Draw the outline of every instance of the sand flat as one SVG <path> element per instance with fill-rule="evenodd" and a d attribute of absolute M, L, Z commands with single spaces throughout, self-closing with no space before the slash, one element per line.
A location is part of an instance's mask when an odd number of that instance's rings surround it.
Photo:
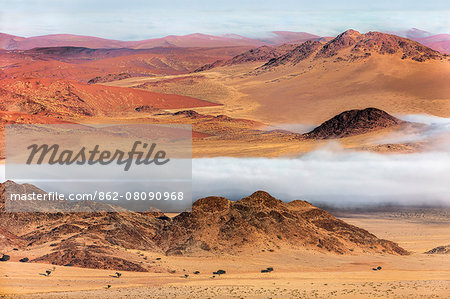
<path fill-rule="evenodd" d="M 169 297 L 182 298 L 192 297 L 201 298 L 215 297 L 220 298 L 237 298 L 241 297 L 260 298 L 312 297 L 325 298 L 333 297 L 342 298 L 392 297 L 421 298 L 446 298 L 450 290 L 450 258 L 446 255 L 427 255 L 422 252 L 448 242 L 449 236 L 448 223 L 444 221 L 432 221 L 428 218 L 417 219 L 399 218 L 393 219 L 381 214 L 357 214 L 342 219 L 370 231 L 379 237 L 392 240 L 413 253 L 408 256 L 378 255 L 365 254 L 353 255 L 339 255 L 318 253 L 313 251 L 288 250 L 284 249 L 273 252 L 250 253 L 239 256 L 204 257 L 166 257 L 157 253 L 145 252 L 151 260 L 161 256 L 161 263 L 177 272 L 151 273 L 122 272 L 122 278 L 112 278 L 115 271 L 56 266 L 56 270 L 48 277 L 39 274 L 54 266 L 45 264 L 9 262 L 0 263 L 0 288 L 2 293 L 13 298 L 107 298 L 112 297 L 125 298 L 145 295 L 150 298 L 165 298 Z M 212 272 L 224 268 L 228 274 L 213 277 Z M 276 270 L 271 273 L 261 273 L 260 270 L 270 266 Z M 372 267 L 382 266 L 382 271 L 373 271 Z M 192 273 L 200 270 L 198 276 Z"/>

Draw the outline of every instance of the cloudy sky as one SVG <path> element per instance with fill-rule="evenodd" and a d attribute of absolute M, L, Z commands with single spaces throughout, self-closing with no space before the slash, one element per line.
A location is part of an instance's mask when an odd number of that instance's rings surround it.
<path fill-rule="evenodd" d="M 159 1 L 149 0 L 108 1 L 66 0 L 0 0 L 0 32 L 29 37 L 39 35 L 63 33 L 90 35 L 123 40 L 136 40 L 163 36 L 171 34 L 179 35 L 192 33 L 221 34 L 233 33 L 249 36 L 261 36 L 266 32 L 275 30 L 304 31 L 320 35 L 334 35 L 347 29 L 351 28 L 364 32 L 372 30 L 387 31 L 399 31 L 414 27 L 434 33 L 450 33 L 450 22 L 448 17 L 450 12 L 450 0 L 430 0 L 426 1 L 410 0 L 345 1 L 325 0 L 320 1 L 286 0 L 229 0 L 225 1 L 203 0 L 173 0 Z"/>

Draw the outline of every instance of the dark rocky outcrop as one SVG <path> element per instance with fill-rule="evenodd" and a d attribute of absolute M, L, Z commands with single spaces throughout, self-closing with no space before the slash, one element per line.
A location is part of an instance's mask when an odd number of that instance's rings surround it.
<path fill-rule="evenodd" d="M 362 134 L 384 128 L 397 126 L 405 122 L 398 119 L 382 110 L 375 108 L 368 108 L 361 110 L 349 110 L 341 113 L 326 121 L 309 133 L 303 135 L 308 138 L 324 139 L 345 137 L 355 135 Z"/>
<path fill-rule="evenodd" d="M 103 83 L 121 80 L 133 77 L 128 73 L 120 73 L 118 74 L 108 74 L 104 76 L 98 76 L 89 80 L 87 83 L 90 84 Z"/>
<path fill-rule="evenodd" d="M 2 242 L 8 249 L 20 243 L 28 251 L 36 247 L 49 246 L 49 253 L 33 258 L 30 262 L 45 262 L 57 265 L 69 265 L 91 268 L 139 271 L 149 271 L 136 258 L 126 253 L 126 249 L 145 250 L 170 255 L 200 255 L 237 254 L 244 252 L 274 251 L 284 248 L 314 250 L 336 254 L 352 254 L 356 252 L 386 253 L 404 255 L 409 253 L 391 241 L 379 239 L 365 230 L 349 224 L 333 216 L 329 213 L 304 201 L 283 202 L 262 191 L 258 191 L 249 196 L 237 201 L 231 201 L 222 197 L 208 197 L 197 200 L 193 205 L 191 212 L 184 212 L 173 218 L 165 217 L 159 212 L 134 212 L 120 213 L 116 212 L 74 213 L 0 213 L 1 236 L 8 239 L 9 243 Z M 5 183 L 1 184 L 3 197 Z M 15 188 L 26 188 L 16 184 Z"/>
<path fill-rule="evenodd" d="M 380 239 L 366 231 L 336 218 L 327 212 L 303 201 L 296 201 L 285 203 L 262 191 L 257 191 L 250 196 L 237 201 L 231 201 L 222 197 L 209 197 L 197 200 L 194 204 L 191 212 L 182 213 L 173 219 L 170 228 L 162 233 L 162 241 L 163 247 L 167 248 L 167 254 L 173 254 L 176 248 L 177 254 L 199 254 L 206 252 L 235 254 L 246 251 L 277 250 L 281 248 L 303 248 L 339 254 L 350 254 L 354 249 L 369 252 L 386 252 L 392 254 L 408 254 L 396 244 L 390 241 Z"/>
<path fill-rule="evenodd" d="M 439 246 L 432 249 L 424 253 L 429 254 L 450 254 L 450 245 L 447 245 L 443 246 Z"/>
<path fill-rule="evenodd" d="M 195 70 L 194 72 L 198 72 L 207 70 L 212 69 L 216 67 L 236 65 L 239 64 L 253 62 L 266 62 L 272 59 L 275 59 L 295 49 L 299 45 L 291 44 L 285 44 L 277 47 L 263 46 L 257 48 L 251 49 L 228 60 L 220 60 L 210 64 L 205 65 Z"/>

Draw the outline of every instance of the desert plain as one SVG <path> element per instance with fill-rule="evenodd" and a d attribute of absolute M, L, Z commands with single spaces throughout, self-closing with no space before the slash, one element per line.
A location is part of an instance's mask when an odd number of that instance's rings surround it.
<path fill-rule="evenodd" d="M 4 298 L 126 298 L 140 296 L 151 298 L 163 298 L 168 296 L 174 298 L 243 298 L 400 298 L 446 298 L 449 292 L 450 266 L 448 255 L 442 254 L 426 254 L 425 252 L 441 244 L 448 244 L 448 211 L 431 212 L 422 210 L 405 211 L 401 216 L 395 212 L 346 213 L 339 217 L 349 223 L 368 230 L 381 238 L 393 240 L 412 254 L 407 256 L 375 255 L 371 254 L 343 255 L 320 253 L 309 250 L 292 250 L 282 249 L 271 252 L 249 252 L 238 256 L 226 255 L 211 257 L 182 257 L 164 256 L 155 252 L 139 251 L 143 256 L 147 257 L 146 261 L 176 272 L 142 273 L 123 271 L 121 278 L 115 278 L 115 271 L 56 266 L 50 277 L 39 275 L 52 265 L 37 263 L 24 264 L 17 261 L 0 264 L 2 275 L 0 281 Z M 14 261 L 28 252 L 18 251 L 11 254 Z M 221 275 L 211 274 L 218 269 L 224 269 L 228 273 Z M 273 267 L 274 271 L 270 273 L 260 273 L 266 267 Z M 380 265 L 383 270 L 375 271 L 371 269 Z"/>
<path fill-rule="evenodd" d="M 0 55 L 0 113 L 2 131 L 7 124 L 59 123 L 92 124 L 139 123 L 150 124 L 192 124 L 192 156 L 196 159 L 234 157 L 236 166 L 251 158 L 284 159 L 303 159 L 323 148 L 329 153 L 323 160 L 332 160 L 334 151 L 377 158 L 363 173 L 375 173 L 368 185 L 390 175 L 388 168 L 377 177 L 374 164 L 390 159 L 411 158 L 410 163 L 422 163 L 422 155 L 444 158 L 439 166 L 431 164 L 405 176 L 411 180 L 411 189 L 421 186 L 428 197 L 378 206 L 377 198 L 363 198 L 349 207 L 340 205 L 348 194 L 328 194 L 325 202 L 292 201 L 292 197 L 275 199 L 264 192 L 246 189 L 241 201 L 229 201 L 221 197 L 225 185 L 230 192 L 243 186 L 228 184 L 231 178 L 223 176 L 208 189 L 204 189 L 191 210 L 180 214 L 148 213 L 61 213 L 15 214 L 2 211 L 0 217 L 0 253 L 9 257 L 0 262 L 0 297 L 13 298 L 253 298 L 446 298 L 450 292 L 450 222 L 448 202 L 449 189 L 443 184 L 434 190 L 427 189 L 436 178 L 420 174 L 447 170 L 450 108 L 449 57 L 439 44 L 439 52 L 425 45 L 426 39 L 413 40 L 378 32 L 363 33 L 349 29 L 335 37 L 278 33 L 279 37 L 295 36 L 291 39 L 269 43 L 246 39 L 213 38 L 201 34 L 131 43 L 66 36 L 39 37 L 32 39 L 2 35 Z M 345 172 L 337 172 L 334 179 L 339 182 L 350 180 Z M 1 185 L 2 197 L 7 183 L 24 190 L 31 187 L 7 182 Z M 313 177 L 314 171 L 307 169 L 301 175 Z M 293 179 L 282 186 L 301 184 Z M 3 137 L 0 157 L 5 157 Z M 336 160 L 338 165 L 355 162 Z"/>

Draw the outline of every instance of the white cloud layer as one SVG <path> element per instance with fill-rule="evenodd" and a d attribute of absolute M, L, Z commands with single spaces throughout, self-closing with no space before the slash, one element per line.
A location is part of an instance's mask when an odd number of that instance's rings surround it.
<path fill-rule="evenodd" d="M 329 143 L 326 147 L 295 158 L 276 159 L 264 158 L 228 158 L 194 159 L 193 166 L 194 194 L 197 198 L 210 195 L 215 195 L 239 199 L 257 190 L 264 190 L 285 201 L 299 199 L 339 206 L 350 205 L 398 204 L 402 205 L 441 204 L 450 205 L 450 119 L 424 115 L 406 115 L 400 117 L 405 120 L 422 123 L 429 125 L 428 129 L 409 133 L 404 136 L 387 137 L 380 143 L 397 142 L 413 142 L 427 140 L 428 147 L 426 152 L 410 154 L 383 154 L 342 150 L 336 141 Z"/>
<path fill-rule="evenodd" d="M 248 195 L 257 190 L 264 190 L 281 199 L 287 201 L 299 199 L 336 205 L 358 205 L 388 203 L 409 205 L 424 204 L 450 204 L 450 152 L 432 152 L 413 154 L 385 155 L 365 152 L 351 152 L 328 148 L 324 148 L 307 154 L 301 157 L 288 159 L 274 159 L 264 158 L 242 159 L 228 158 L 198 159 L 194 160 L 194 196 L 199 197 L 214 195 L 238 199 Z"/>

